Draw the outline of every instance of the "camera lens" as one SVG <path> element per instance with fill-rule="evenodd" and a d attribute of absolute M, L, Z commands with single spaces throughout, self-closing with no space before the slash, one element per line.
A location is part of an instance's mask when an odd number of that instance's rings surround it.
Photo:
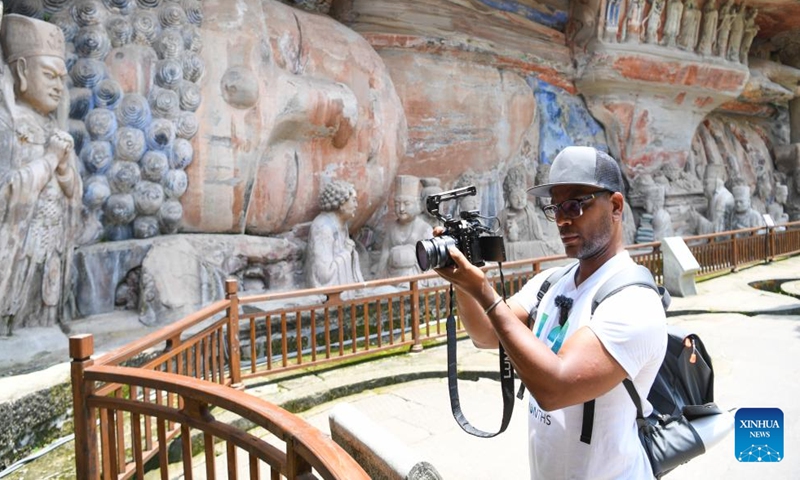
<path fill-rule="evenodd" d="M 435 237 L 431 239 L 418 241 L 416 247 L 417 262 L 421 270 L 425 271 L 431 268 L 440 268 L 450 265 L 452 261 L 447 250 L 451 246 L 457 246 L 455 238 L 445 235 L 439 237 Z"/>

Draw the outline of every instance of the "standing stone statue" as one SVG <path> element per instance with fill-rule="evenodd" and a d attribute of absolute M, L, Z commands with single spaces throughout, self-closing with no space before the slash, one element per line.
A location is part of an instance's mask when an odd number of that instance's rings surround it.
<path fill-rule="evenodd" d="M 740 49 L 743 38 L 744 30 L 744 13 L 741 6 L 734 6 L 732 10 L 734 14 L 730 34 L 726 57 L 730 61 L 734 61 L 738 62 L 740 58 Z"/>
<path fill-rule="evenodd" d="M 64 98 L 66 69 L 64 36 L 58 26 L 20 15 L 10 14 L 3 17 L 0 39 L 7 67 L 2 78 L 0 118 L 0 260 L 0 334 L 9 335 L 17 328 L 53 325 L 65 319 L 64 307 L 70 288 L 70 271 L 72 251 L 78 233 L 82 188 L 72 137 L 61 128 L 56 114 Z"/>
<path fill-rule="evenodd" d="M 794 158 L 794 167 L 789 178 L 788 183 L 789 190 L 786 205 L 785 203 L 786 210 L 792 222 L 800 220 L 800 157 Z"/>
<path fill-rule="evenodd" d="M 718 232 L 727 231 L 729 224 L 729 219 L 732 214 L 734 206 L 734 198 L 730 191 L 725 187 L 723 178 L 724 172 L 724 166 L 717 164 L 709 164 L 706 168 L 704 183 L 704 192 L 708 200 L 708 219 L 711 223 L 713 232 Z"/>
<path fill-rule="evenodd" d="M 748 7 L 746 10 L 745 17 L 744 32 L 740 48 L 740 62 L 747 66 L 748 62 L 749 51 L 754 39 L 758 32 L 760 27 L 756 24 L 755 19 L 758 13 L 757 9 Z"/>
<path fill-rule="evenodd" d="M 750 187 L 744 185 L 738 185 L 733 187 L 733 195 L 735 203 L 734 211 L 731 217 L 730 230 L 734 230 L 750 228 L 761 227 L 766 225 L 761 213 L 751 207 Z"/>
<path fill-rule="evenodd" d="M 775 186 L 775 197 L 774 202 L 770 203 L 767 208 L 767 212 L 772 218 L 776 225 L 778 224 L 787 223 L 789 220 L 789 215 L 784 212 L 784 206 L 788 198 L 788 187 L 782 183 Z"/>
<path fill-rule="evenodd" d="M 321 287 L 364 282 L 360 267 L 358 253 L 355 248 L 355 243 L 349 236 L 348 223 L 355 215 L 358 204 L 354 187 L 346 181 L 332 181 L 323 188 L 319 198 L 319 205 L 322 211 L 311 224 L 308 236 L 306 266 L 308 286 L 313 287 Z"/>
<path fill-rule="evenodd" d="M 655 241 L 659 241 L 666 237 L 674 236 L 674 232 L 671 217 L 668 211 L 664 208 L 665 202 L 666 189 L 663 185 L 654 184 L 645 190 L 645 208 L 646 212 L 652 215 L 652 220 L 653 236 Z"/>
<path fill-rule="evenodd" d="M 701 13 L 696 5 L 695 0 L 687 0 L 681 21 L 680 33 L 678 36 L 677 41 L 679 48 L 689 51 L 694 51 L 698 40 L 700 27 Z"/>
<path fill-rule="evenodd" d="M 733 0 L 727 0 L 722 6 L 719 13 L 719 25 L 717 29 L 718 35 L 715 49 L 715 53 L 717 56 L 724 57 L 726 53 L 731 29 L 736 13 L 734 10 Z"/>
<path fill-rule="evenodd" d="M 647 22 L 645 39 L 646 43 L 653 44 L 658 44 L 658 31 L 661 25 L 662 16 L 666 0 L 653 0 L 651 7 L 646 20 Z"/>
<path fill-rule="evenodd" d="M 503 191 L 506 202 L 506 208 L 500 213 L 500 222 L 507 240 L 513 242 L 543 240 L 543 232 L 533 204 L 528 201 L 527 190 L 526 172 L 524 166 L 518 165 L 509 169 L 503 183 Z"/>
<path fill-rule="evenodd" d="M 643 16 L 644 0 L 630 0 L 622 33 L 622 42 L 640 42 L 643 22 Z"/>
<path fill-rule="evenodd" d="M 662 41 L 662 45 L 669 47 L 675 47 L 677 44 L 676 40 L 679 33 L 684 6 L 683 0 L 668 0 L 666 21 L 664 29 L 664 35 Z"/>
<path fill-rule="evenodd" d="M 606 10 L 605 23 L 604 40 L 608 42 L 616 42 L 617 38 L 619 23 L 619 16 L 622 0 L 608 0 Z"/>
<path fill-rule="evenodd" d="M 716 43 L 717 35 L 718 12 L 716 6 L 716 0 L 706 0 L 703 8 L 702 21 L 702 25 L 699 42 L 697 50 L 701 55 L 712 55 Z"/>
<path fill-rule="evenodd" d="M 767 206 L 773 201 L 773 189 L 771 177 L 768 173 L 764 172 L 758 176 L 756 183 L 756 192 L 751 201 L 752 207 L 761 213 L 767 213 Z"/>
<path fill-rule="evenodd" d="M 378 267 L 378 275 L 384 277 L 397 277 L 421 273 L 416 260 L 416 242 L 432 237 L 432 228 L 420 215 L 420 178 L 407 175 L 398 175 L 395 181 L 394 209 L 397 219 L 388 229 L 384 242 Z"/>

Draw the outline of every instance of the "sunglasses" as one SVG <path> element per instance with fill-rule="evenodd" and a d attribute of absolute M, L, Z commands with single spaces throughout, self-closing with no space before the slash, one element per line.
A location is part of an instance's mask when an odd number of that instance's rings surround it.
<path fill-rule="evenodd" d="M 574 219 L 580 217 L 583 213 L 583 205 L 603 194 L 612 192 L 605 190 L 577 198 L 569 199 L 557 204 L 550 204 L 542 207 L 545 217 L 550 221 L 555 222 L 558 211 L 559 209 L 565 217 L 569 219 Z"/>

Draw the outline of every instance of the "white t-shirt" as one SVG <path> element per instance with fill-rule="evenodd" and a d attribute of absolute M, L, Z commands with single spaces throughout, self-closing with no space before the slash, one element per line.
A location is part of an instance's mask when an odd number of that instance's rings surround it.
<path fill-rule="evenodd" d="M 622 269 L 635 263 L 625 250 L 613 257 L 579 286 L 575 286 L 574 269 L 549 288 L 538 309 L 533 331 L 547 346 L 555 350 L 582 325 L 590 328 L 613 358 L 620 364 L 634 384 L 643 402 L 644 416 L 653 410 L 646 398 L 665 355 L 667 340 L 665 315 L 657 294 L 649 288 L 636 286 L 628 287 L 604 300 L 591 316 L 591 300 L 604 282 Z M 596 399 L 592 440 L 589 445 L 580 441 L 583 413 L 583 404 L 548 412 L 541 410 L 533 396 L 529 395 L 529 458 L 531 479 L 635 479 L 652 478 L 651 467 L 638 437 L 635 405 L 621 383 L 610 391 Z M 553 270 L 548 270 L 534 277 L 512 298 L 529 312 L 534 308 L 540 286 Z M 573 300 L 563 331 L 559 326 L 559 310 L 554 301 L 559 296 L 565 296 Z"/>

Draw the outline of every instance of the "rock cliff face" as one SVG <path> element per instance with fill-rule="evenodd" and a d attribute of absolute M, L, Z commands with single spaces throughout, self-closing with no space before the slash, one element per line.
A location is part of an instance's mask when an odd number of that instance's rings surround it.
<path fill-rule="evenodd" d="M 388 223 L 393 221 L 394 178 L 398 175 L 417 176 L 449 189 L 468 181 L 478 186 L 479 208 L 485 215 L 499 215 L 506 205 L 502 182 L 511 168 L 523 167 L 529 185 L 545 174 L 551 159 L 568 144 L 593 145 L 614 155 L 624 167 L 634 222 L 644 213 L 644 192 L 653 182 L 665 185 L 665 205 L 677 234 L 697 232 L 697 214 L 708 215 L 703 183 L 708 171 L 721 175 L 727 185 L 745 184 L 760 197 L 757 208 L 767 209 L 779 184 L 790 186 L 786 212 L 800 212 L 800 196 L 793 175 L 800 163 L 800 101 L 796 100 L 800 75 L 800 8 L 790 2 L 755 0 L 745 5 L 728 0 L 403 0 L 257 0 L 39 1 L 8 0 L 6 10 L 52 20 L 62 28 L 70 46 L 71 129 L 83 162 L 87 220 L 97 231 L 85 241 L 124 240 L 178 232 L 258 236 L 290 241 L 292 254 L 251 256 L 236 241 L 225 267 L 255 289 L 301 287 L 307 226 L 320 211 L 316 201 L 323 185 L 336 178 L 356 186 L 358 208 L 349 225 L 361 255 L 363 272 L 371 271 Z M 81 251 L 79 283 L 75 288 L 79 312 L 103 313 L 114 304 L 135 307 L 143 255 L 152 243 L 145 242 L 117 255 L 127 260 L 104 273 L 105 257 L 92 258 L 96 249 Z M 214 293 L 219 290 L 205 284 L 197 289 Z"/>

